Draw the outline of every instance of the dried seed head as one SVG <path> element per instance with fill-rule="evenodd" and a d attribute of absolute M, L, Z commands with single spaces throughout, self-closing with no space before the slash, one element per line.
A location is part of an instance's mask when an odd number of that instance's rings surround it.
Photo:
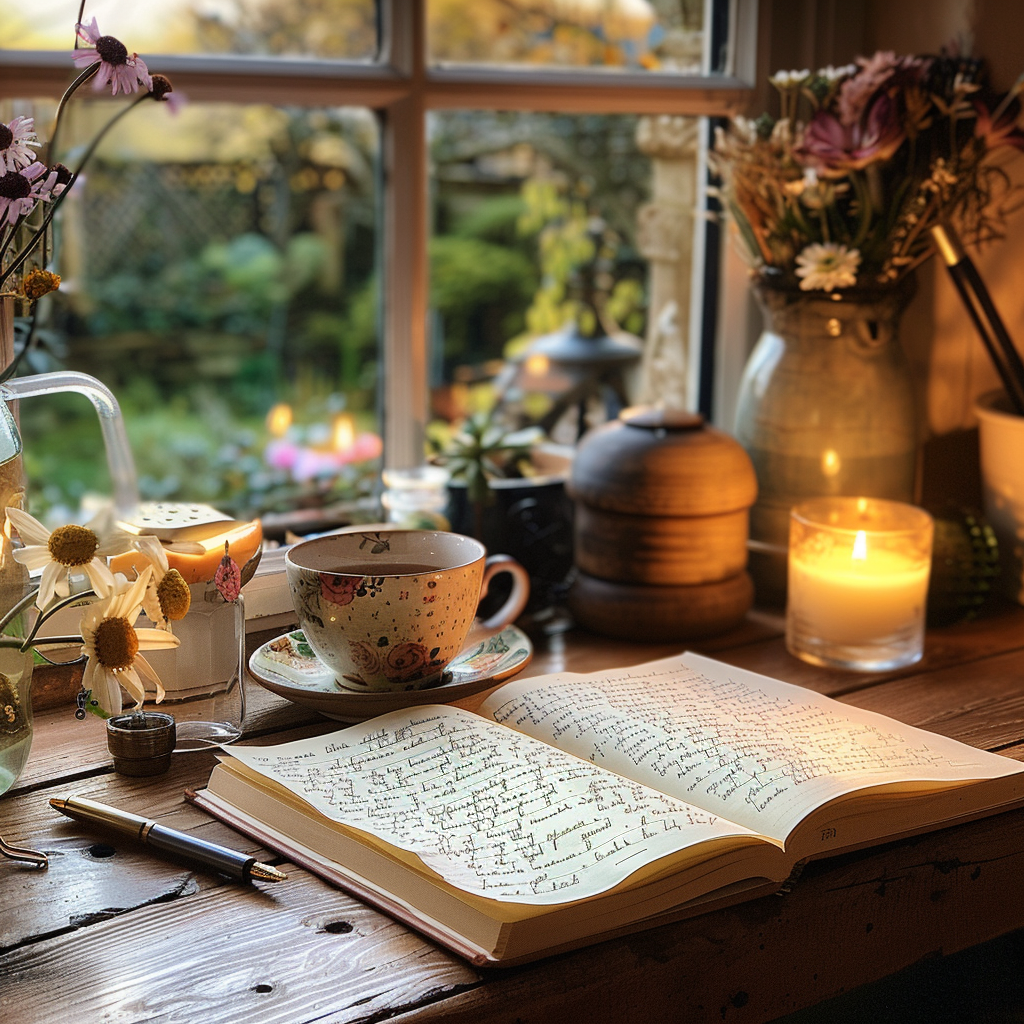
<path fill-rule="evenodd" d="M 68 524 L 53 531 L 48 542 L 48 549 L 54 561 L 69 568 L 86 565 L 92 560 L 99 545 L 99 541 L 93 530 L 74 524 Z"/>
<path fill-rule="evenodd" d="M 188 611 L 190 606 L 191 593 L 188 585 L 177 569 L 171 568 L 164 575 L 157 587 L 157 594 L 162 612 L 168 620 L 176 621 L 184 618 Z"/>
<path fill-rule="evenodd" d="M 103 619 L 96 630 L 94 644 L 97 660 L 105 669 L 114 670 L 126 669 L 131 666 L 139 648 L 138 637 L 134 628 L 125 617 L 111 617 Z"/>
<path fill-rule="evenodd" d="M 96 42 L 95 47 L 96 51 L 103 61 L 112 65 L 123 65 L 127 63 L 128 57 L 128 52 L 124 44 L 114 37 L 110 36 L 101 36 Z"/>

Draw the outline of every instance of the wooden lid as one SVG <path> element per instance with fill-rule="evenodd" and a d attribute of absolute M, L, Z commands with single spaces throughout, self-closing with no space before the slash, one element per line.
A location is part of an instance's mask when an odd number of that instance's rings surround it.
<path fill-rule="evenodd" d="M 699 516 L 720 514 L 750 507 L 756 499 L 757 485 L 753 466 L 745 450 L 729 435 L 705 424 L 701 415 L 678 410 L 635 408 L 624 410 L 619 419 L 594 428 L 581 440 L 574 458 L 569 490 L 573 499 L 599 509 L 638 515 L 661 516 Z"/>

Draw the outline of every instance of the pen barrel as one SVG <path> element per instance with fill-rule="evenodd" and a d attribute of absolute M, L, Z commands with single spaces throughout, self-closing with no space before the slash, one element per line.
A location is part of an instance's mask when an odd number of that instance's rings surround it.
<path fill-rule="evenodd" d="M 249 877 L 248 871 L 255 862 L 255 858 L 246 854 L 227 849 L 154 823 L 143 835 L 144 841 L 154 848 L 195 861 L 232 877 L 245 880 Z"/>

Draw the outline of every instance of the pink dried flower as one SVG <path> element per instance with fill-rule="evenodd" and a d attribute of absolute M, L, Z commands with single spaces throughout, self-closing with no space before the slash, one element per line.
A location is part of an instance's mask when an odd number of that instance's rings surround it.
<path fill-rule="evenodd" d="M 875 161 L 887 160 L 895 153 L 906 137 L 906 131 L 895 104 L 883 93 L 872 104 L 863 122 L 846 125 L 825 111 L 817 111 L 808 126 L 796 155 L 825 175 L 841 175 L 850 170 L 860 169 Z"/>
<path fill-rule="evenodd" d="M 225 601 L 231 603 L 238 599 L 241 589 L 241 572 L 239 567 L 229 554 L 229 544 L 225 540 L 225 553 L 215 574 L 214 583 L 216 588 Z"/>
<path fill-rule="evenodd" d="M 30 147 L 40 147 L 34 129 L 34 119 L 30 117 L 17 116 L 8 124 L 0 123 L 0 173 L 19 170 L 32 164 L 35 160 L 35 155 Z"/>
<path fill-rule="evenodd" d="M 152 80 L 145 62 L 135 53 L 129 53 L 125 45 L 113 36 L 100 35 L 95 17 L 89 25 L 79 23 L 76 28 L 78 38 L 92 45 L 72 51 L 72 57 L 76 65 L 83 69 L 99 63 L 101 67 L 94 80 L 94 88 L 98 90 L 109 84 L 114 96 L 120 91 L 126 94 L 135 92 L 142 84 L 148 93 L 153 87 Z"/>
<path fill-rule="evenodd" d="M 39 162 L 35 162 L 19 171 L 8 171 L 0 177 L 0 223 L 4 222 L 13 225 L 22 217 L 28 214 L 38 201 L 48 201 L 62 191 L 64 186 L 58 183 L 56 171 L 48 171 L 45 165 Z"/>

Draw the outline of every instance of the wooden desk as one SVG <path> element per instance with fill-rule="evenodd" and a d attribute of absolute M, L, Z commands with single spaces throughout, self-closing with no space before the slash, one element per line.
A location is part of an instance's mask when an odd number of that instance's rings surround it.
<path fill-rule="evenodd" d="M 18 786 L 0 800 L 0 834 L 51 854 L 47 872 L 0 862 L 0 1008 L 17 1024 L 155 1021 L 228 1024 L 321 1021 L 564 1022 L 765 1021 L 876 979 L 932 954 L 950 953 L 1024 926 L 1024 810 L 809 866 L 791 891 L 515 969 L 479 971 L 296 867 L 279 886 L 246 887 L 163 858 L 60 817 L 47 805 L 47 798 L 77 791 L 234 847 L 262 851 L 181 799 L 185 786 L 203 786 L 215 761 L 209 754 L 178 755 L 168 774 L 146 781 L 113 774 L 100 721 L 76 722 L 67 706 L 37 714 L 35 746 Z M 978 746 L 1024 759 L 1024 608 L 1005 605 L 980 620 L 929 633 L 924 663 L 900 674 L 856 676 L 812 668 L 786 654 L 778 619 L 755 615 L 730 635 L 694 647 L 727 661 L 788 680 Z M 629 645 L 573 633 L 542 640 L 528 674 L 634 663 L 675 652 L 669 647 Z M 251 684 L 258 707 L 255 722 L 265 737 L 293 738 L 338 727 L 299 711 Z"/>

